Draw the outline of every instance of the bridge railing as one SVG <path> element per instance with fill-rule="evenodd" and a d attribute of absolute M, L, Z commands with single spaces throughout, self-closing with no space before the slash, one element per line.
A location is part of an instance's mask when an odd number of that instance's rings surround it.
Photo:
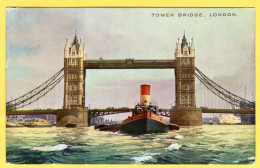
<path fill-rule="evenodd" d="M 102 60 L 86 60 L 85 63 L 90 63 L 94 64 L 92 63 L 100 64 L 105 63 L 103 64 L 112 63 L 117 63 L 121 64 L 125 63 L 126 64 L 131 62 L 134 63 L 155 63 L 153 64 L 160 63 L 175 63 L 175 60 L 165 60 L 167 59 L 163 60 L 143 60 L 139 59 L 141 60 L 130 59 L 114 60 L 104 60 L 100 59 Z"/>
<path fill-rule="evenodd" d="M 113 114 L 123 113 L 130 112 L 131 110 L 130 108 L 124 107 L 122 108 L 114 108 L 98 109 L 89 109 L 88 112 L 89 118 L 91 118 L 101 116 Z"/>

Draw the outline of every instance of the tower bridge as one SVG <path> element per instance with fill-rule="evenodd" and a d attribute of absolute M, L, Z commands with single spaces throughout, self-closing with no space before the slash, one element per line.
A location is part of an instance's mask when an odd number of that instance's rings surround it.
<path fill-rule="evenodd" d="M 214 82 L 205 75 L 197 68 L 195 66 L 195 50 L 193 38 L 189 44 L 184 34 L 182 41 L 178 38 L 174 54 L 174 59 L 168 60 L 138 60 L 132 59 L 110 60 L 102 60 L 104 59 L 95 60 L 87 59 L 87 56 L 85 48 L 81 41 L 78 41 L 76 34 L 73 41 L 70 45 L 66 39 L 64 51 L 64 69 L 62 69 L 52 77 L 41 85 L 26 94 L 6 103 L 7 110 L 6 115 L 33 114 L 57 114 L 57 126 L 64 126 L 68 123 L 73 123 L 80 127 L 84 127 L 89 126 L 88 122 L 91 117 L 127 112 L 131 110 L 127 108 L 121 109 L 95 109 L 91 110 L 85 107 L 85 85 L 86 69 L 175 69 L 175 106 L 171 109 L 161 109 L 158 113 L 158 115 L 170 117 L 170 122 L 182 126 L 197 126 L 202 125 L 202 113 L 232 113 L 255 114 L 255 103 L 242 98 L 230 92 Z M 197 77 L 202 84 L 216 96 L 225 101 L 233 105 L 239 107 L 242 102 L 244 109 L 218 109 L 196 108 L 195 85 L 195 77 Z M 35 110 L 16 110 L 18 109 L 27 106 L 41 98 L 57 85 L 64 77 L 64 90 L 63 109 Z M 64 74 L 60 73 L 64 70 Z"/>

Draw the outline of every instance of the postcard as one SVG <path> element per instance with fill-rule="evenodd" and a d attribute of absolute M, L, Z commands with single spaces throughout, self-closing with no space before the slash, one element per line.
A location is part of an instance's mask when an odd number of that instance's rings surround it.
<path fill-rule="evenodd" d="M 169 165 L 173 166 L 184 165 L 245 165 L 256 166 L 256 152 L 256 114 L 255 70 L 256 66 L 255 29 L 256 8 L 252 7 L 237 7 L 223 8 L 209 7 L 205 8 L 193 7 L 76 7 L 61 8 L 57 7 L 15 7 L 9 6 L 5 8 L 6 20 L 6 63 L 4 69 L 6 69 L 5 126 L 5 145 L 4 164 L 9 165 L 45 165 L 52 166 L 57 164 L 62 166 L 75 165 L 83 166 L 108 165 Z"/>

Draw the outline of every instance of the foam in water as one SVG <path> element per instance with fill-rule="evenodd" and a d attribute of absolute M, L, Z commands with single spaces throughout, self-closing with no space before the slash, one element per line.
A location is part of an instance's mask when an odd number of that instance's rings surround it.
<path fill-rule="evenodd" d="M 22 149 L 29 149 L 33 147 L 30 146 L 23 146 L 18 148 Z"/>
<path fill-rule="evenodd" d="M 173 150 L 179 150 L 181 147 L 181 145 L 180 145 L 176 143 L 175 144 L 171 144 L 168 148 L 165 149 L 170 151 Z"/>
<path fill-rule="evenodd" d="M 69 147 L 65 144 L 57 144 L 59 145 L 51 146 L 47 146 L 37 147 L 33 147 L 32 150 L 45 151 L 60 151 L 65 149 Z"/>
<path fill-rule="evenodd" d="M 139 163 L 153 159 L 152 156 L 142 156 L 138 157 L 133 157 L 133 159 L 137 162 L 135 163 Z"/>
<path fill-rule="evenodd" d="M 116 132 L 106 131 L 105 134 L 118 134 L 118 132 Z"/>
<path fill-rule="evenodd" d="M 220 134 L 222 132 L 220 131 L 216 131 L 216 132 L 211 133 L 213 134 Z"/>
<path fill-rule="evenodd" d="M 180 135 L 177 135 L 173 137 L 176 139 L 183 139 L 184 137 Z"/>
<path fill-rule="evenodd" d="M 255 160 L 255 157 L 248 157 L 248 160 Z"/>

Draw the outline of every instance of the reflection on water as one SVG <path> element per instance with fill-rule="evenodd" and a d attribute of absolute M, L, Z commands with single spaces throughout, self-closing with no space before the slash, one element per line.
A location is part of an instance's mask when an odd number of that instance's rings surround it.
<path fill-rule="evenodd" d="M 124 134 L 97 131 L 92 128 L 58 128 L 54 127 L 48 128 L 7 128 L 6 134 L 7 140 L 7 162 L 15 164 L 254 164 L 255 160 L 255 126 L 249 125 L 207 125 L 200 127 L 190 127 L 182 128 L 178 131 L 165 134 L 148 134 L 137 136 L 132 136 Z"/>

